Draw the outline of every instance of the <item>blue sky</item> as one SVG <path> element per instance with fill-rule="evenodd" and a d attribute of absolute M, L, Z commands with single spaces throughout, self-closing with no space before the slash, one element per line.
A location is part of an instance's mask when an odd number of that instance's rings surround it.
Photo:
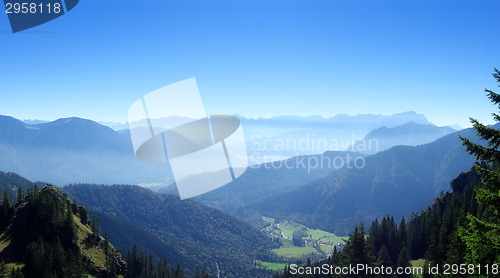
<path fill-rule="evenodd" d="M 128 108 L 137 99 L 153 90 L 190 77 L 196 76 L 207 114 L 238 114 L 251 117 L 268 117 L 278 115 L 321 115 L 326 117 L 338 114 L 391 114 L 410 110 L 425 114 L 429 120 L 439 125 L 458 124 L 468 127 L 468 117 L 473 116 L 486 123 L 492 123 L 490 113 L 496 111 L 483 94 L 484 88 L 499 89 L 491 76 L 493 67 L 500 67 L 500 37 L 498 33 L 500 1 L 418 1 L 404 0 L 337 1 L 295 0 L 234 0 L 170 1 L 164 0 L 126 1 L 120 0 L 82 1 L 71 11 L 55 21 L 12 35 L 6 14 L 0 15 L 0 36 L 3 67 L 0 76 L 0 114 L 21 118 L 53 120 L 61 117 L 76 116 L 101 121 L 126 121 Z"/>

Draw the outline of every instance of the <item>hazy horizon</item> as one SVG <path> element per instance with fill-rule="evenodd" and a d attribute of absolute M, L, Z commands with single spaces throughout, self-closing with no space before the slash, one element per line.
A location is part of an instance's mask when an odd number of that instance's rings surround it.
<path fill-rule="evenodd" d="M 318 114 L 312 115 L 304 115 L 306 116 L 288 114 L 271 116 L 265 117 L 249 117 L 244 115 L 238 114 L 234 114 L 233 116 L 241 117 L 245 118 L 249 120 L 262 120 L 278 118 L 287 117 L 295 117 L 303 119 L 310 118 L 316 118 L 320 117 L 322 120 L 326 120 L 341 116 L 353 117 L 360 116 L 391 116 L 399 114 L 410 113 L 414 113 L 418 115 L 423 115 L 427 119 L 429 123 L 435 125 L 439 127 L 443 127 L 448 126 L 454 128 L 460 127 L 462 129 L 471 127 L 470 123 L 466 126 L 462 126 L 457 123 L 453 123 L 445 125 L 439 125 L 429 120 L 425 114 L 419 113 L 415 111 L 403 111 L 392 114 L 374 113 L 348 114 L 346 113 L 341 113 L 329 116 L 319 115 Z M 88 118 L 76 116 L 63 116 L 55 118 L 50 119 L 36 118 L 18 118 L 13 115 L 3 114 L 3 116 L 9 116 L 17 119 L 29 124 L 34 124 L 28 122 L 51 122 L 55 121 L 59 119 L 69 118 L 73 118 L 73 117 L 90 120 L 104 125 L 111 124 L 124 125 L 129 124 L 127 120 L 122 121 L 104 120 L 100 119 Z M 484 124 L 494 124 L 493 120 L 491 122 L 487 122 Z"/>

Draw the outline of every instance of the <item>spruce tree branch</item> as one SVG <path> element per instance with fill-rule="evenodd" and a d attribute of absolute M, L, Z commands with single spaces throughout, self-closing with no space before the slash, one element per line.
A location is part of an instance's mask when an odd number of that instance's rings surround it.
<path fill-rule="evenodd" d="M 498 82 L 500 83 L 500 70 L 499 70 L 496 68 L 494 68 L 494 73 L 492 74 L 493 76 L 497 81 Z M 499 86 L 500 88 L 500 85 Z"/>
<path fill-rule="evenodd" d="M 477 133 L 481 140 L 482 139 L 486 141 L 488 141 L 488 146 L 494 148 L 492 149 L 497 149 L 500 144 L 500 130 L 494 129 L 496 128 L 489 127 L 480 123 L 475 119 L 471 118 L 470 120 L 473 125 L 474 129 L 478 132 Z"/>
<path fill-rule="evenodd" d="M 496 113 L 492 113 L 493 118 L 496 122 L 500 122 L 500 115 Z"/>

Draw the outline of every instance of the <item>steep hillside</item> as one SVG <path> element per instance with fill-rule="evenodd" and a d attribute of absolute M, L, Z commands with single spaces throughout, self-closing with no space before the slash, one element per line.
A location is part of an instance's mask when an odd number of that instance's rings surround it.
<path fill-rule="evenodd" d="M 476 199 L 475 187 L 481 187 L 481 177 L 473 167 L 470 171 L 461 174 L 449 183 L 453 190 L 435 199 L 433 203 L 429 207 L 412 217 L 408 223 L 409 235 L 408 249 L 412 258 L 417 259 L 426 257 L 437 263 L 444 263 L 447 249 L 453 249 L 458 253 L 450 252 L 448 261 L 458 260 L 457 256 L 461 257 L 459 261 L 464 261 L 463 257 L 466 248 L 464 243 L 459 238 L 457 232 L 457 227 L 466 227 L 469 222 L 466 217 L 468 212 L 480 218 L 485 218 L 488 213 L 483 206 L 479 205 Z"/>
<path fill-rule="evenodd" d="M 136 186 L 118 185 L 109 186 L 80 184 L 68 186 L 64 188 L 70 195 L 77 198 L 78 202 L 84 204 L 102 220 L 102 230 L 107 233 L 111 242 L 115 242 L 122 251 L 130 250 L 135 242 L 144 251 L 153 253 L 157 258 L 165 258 L 170 264 L 179 264 L 193 271 L 196 267 L 207 268 L 212 274 L 219 268 L 222 276 L 229 277 L 252 277 L 254 272 L 253 261 L 258 258 L 272 260 L 273 255 L 268 251 L 271 247 L 271 240 L 258 230 L 218 210 L 210 208 L 189 200 L 181 201 L 178 197 L 158 194 L 144 188 Z"/>
<path fill-rule="evenodd" d="M 440 192 L 449 190 L 449 181 L 460 173 L 469 169 L 475 160 L 464 152 L 464 148 L 458 138 L 458 134 L 468 138 L 475 138 L 475 131 L 468 129 L 448 135 L 428 144 L 414 147 L 406 146 L 399 146 L 366 158 L 366 166 L 359 168 L 344 168 L 334 172 L 323 178 L 280 195 L 262 200 L 249 205 L 240 210 L 237 214 L 242 217 L 246 217 L 256 214 L 283 219 L 289 219 L 307 226 L 333 232 L 339 235 L 345 235 L 351 230 L 353 226 L 361 221 L 368 223 L 374 218 L 389 214 L 397 218 L 410 215 L 413 211 L 417 211 L 429 205 Z"/>
<path fill-rule="evenodd" d="M 46 186 L 40 191 L 36 188 L 29 190 L 27 195 L 14 206 L 12 200 L 4 199 L 0 207 L 1 214 L 0 219 L 0 259 L 12 268 L 22 268 L 25 277 L 74 277 L 79 277 L 86 273 L 100 277 L 107 274 L 112 276 L 125 272 L 125 264 L 116 249 L 108 243 L 105 239 L 91 231 L 86 208 L 71 202 L 60 190 L 53 186 Z"/>

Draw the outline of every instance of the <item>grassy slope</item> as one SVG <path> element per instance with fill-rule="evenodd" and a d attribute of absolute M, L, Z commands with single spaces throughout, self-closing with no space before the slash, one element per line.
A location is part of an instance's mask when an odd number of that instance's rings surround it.
<path fill-rule="evenodd" d="M 103 251 L 96 245 L 90 245 L 85 243 L 85 239 L 92 234 L 89 226 L 81 223 L 80 218 L 74 215 L 74 221 L 78 228 L 78 245 L 80 248 L 81 252 L 85 257 L 90 258 L 95 267 L 100 268 L 105 268 L 105 255 Z M 10 238 L 6 235 L 7 231 L 0 235 L 0 254 L 10 243 Z M 10 273 L 13 268 L 20 268 L 25 265 L 21 263 L 7 263 L 6 266 L 6 273 Z"/>
<path fill-rule="evenodd" d="M 282 263 L 273 263 L 257 260 L 255 261 L 257 269 L 258 268 L 262 268 L 275 271 L 282 271 L 287 265 L 288 264 Z"/>
<path fill-rule="evenodd" d="M 82 224 L 80 217 L 77 215 L 73 215 L 74 224 L 78 227 L 78 240 L 77 244 L 83 256 L 90 258 L 91 263 L 92 262 L 90 267 L 93 269 L 105 268 L 104 240 L 101 236 L 97 242 L 89 243 L 87 240 L 92 233 L 89 224 Z M 10 236 L 10 232 L 11 226 L 8 226 L 0 235 L 0 253 L 10 245 L 11 240 Z M 5 274 L 8 276 L 12 269 L 13 268 L 20 268 L 25 265 L 21 262 L 10 262 L 6 264 L 6 269 Z M 109 244 L 110 250 L 116 249 L 110 244 Z M 4 277 L 2 275 L 4 273 L 0 273 L 0 277 Z M 90 278 L 94 276 L 89 275 Z M 118 277 L 122 277 L 121 275 Z"/>
<path fill-rule="evenodd" d="M 80 221 L 79 216 L 78 218 L 75 214 L 74 219 L 75 223 L 78 227 L 78 241 L 77 243 L 80 248 L 81 252 L 85 257 L 90 258 L 93 264 L 97 267 L 105 267 L 105 255 L 102 250 L 98 249 L 96 245 L 90 245 L 85 243 L 85 239 L 89 237 L 92 233 L 90 227 L 87 225 L 83 225 Z"/>
<path fill-rule="evenodd" d="M 78 228 L 78 245 L 80 248 L 81 252 L 85 257 L 90 258 L 95 267 L 99 268 L 103 268 L 105 265 L 105 255 L 103 251 L 95 245 L 91 245 L 85 244 L 85 240 L 88 236 L 92 234 L 89 226 L 81 224 L 80 218 L 74 215 L 74 221 Z M 6 248 L 10 245 L 10 238 L 7 234 L 9 233 L 7 228 L 6 231 L 0 235 L 0 253 Z M 20 262 L 16 263 L 6 263 L 6 274 L 10 273 L 13 268 L 20 268 L 25 265 Z"/>

